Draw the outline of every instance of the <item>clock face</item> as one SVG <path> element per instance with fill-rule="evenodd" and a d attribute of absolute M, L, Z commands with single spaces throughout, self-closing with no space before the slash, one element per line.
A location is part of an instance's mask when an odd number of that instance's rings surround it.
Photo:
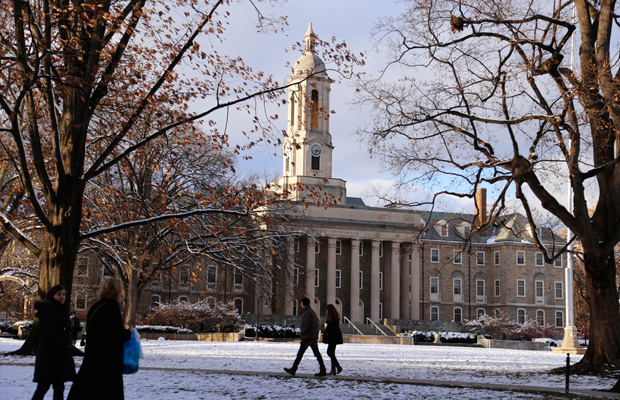
<path fill-rule="evenodd" d="M 319 157 L 322 153 L 322 148 L 320 144 L 316 143 L 315 143 L 311 145 L 310 150 L 311 154 L 315 157 Z"/>

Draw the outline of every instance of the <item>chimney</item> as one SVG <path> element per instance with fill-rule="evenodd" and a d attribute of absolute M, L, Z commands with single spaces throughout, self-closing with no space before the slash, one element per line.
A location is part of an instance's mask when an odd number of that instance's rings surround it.
<path fill-rule="evenodd" d="M 480 228 L 487 220 L 487 212 L 486 208 L 487 204 L 486 197 L 486 188 L 477 188 L 475 194 L 475 219 L 474 224 L 476 228 Z M 480 235 L 486 235 L 486 228 L 480 230 Z"/>

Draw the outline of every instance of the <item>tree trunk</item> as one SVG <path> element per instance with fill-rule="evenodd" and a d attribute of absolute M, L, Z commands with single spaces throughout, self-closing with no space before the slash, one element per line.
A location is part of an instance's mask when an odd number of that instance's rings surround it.
<path fill-rule="evenodd" d="M 587 299 L 590 311 L 590 322 L 589 343 L 585 356 L 573 367 L 578 371 L 590 372 L 591 371 L 599 373 L 604 371 L 608 367 L 620 367 L 620 314 L 618 306 L 618 295 L 615 283 L 615 275 L 616 267 L 613 254 L 598 264 L 586 263 L 586 275 Z"/>
<path fill-rule="evenodd" d="M 131 268 L 128 278 L 127 286 L 125 288 L 126 293 L 125 296 L 125 303 L 124 307 L 125 315 L 125 324 L 128 326 L 135 326 L 136 322 L 137 314 L 137 310 L 139 303 L 139 298 L 140 294 L 138 290 L 138 286 L 139 272 L 136 268 Z"/>

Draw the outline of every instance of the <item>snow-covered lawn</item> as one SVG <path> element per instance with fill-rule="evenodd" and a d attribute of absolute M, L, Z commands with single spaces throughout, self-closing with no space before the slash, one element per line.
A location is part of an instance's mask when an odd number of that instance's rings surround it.
<path fill-rule="evenodd" d="M 306 377 L 318 371 L 318 365 L 309 349 L 298 370 L 298 377 L 238 374 L 234 371 L 261 373 L 283 373 L 283 367 L 290 367 L 297 351 L 298 343 L 248 342 L 142 341 L 144 356 L 138 374 L 125 376 L 125 399 L 289 399 L 293 398 L 316 399 L 415 399 L 430 398 L 453 399 L 521 399 L 544 398 L 542 394 L 481 389 L 415 385 L 400 383 L 385 383 L 384 379 L 407 379 L 461 383 L 466 382 L 564 388 L 564 376 L 547 373 L 552 369 L 565 366 L 567 356 L 546 352 L 442 346 L 426 346 L 347 344 L 338 346 L 337 355 L 344 370 L 342 376 L 377 379 L 364 381 Z M 14 357 L 2 355 L 0 359 L 0 398 L 15 400 L 30 399 L 35 387 L 32 378 L 34 357 Z M 606 378 L 571 376 L 571 388 L 600 390 L 612 387 L 616 380 Z M 0 353 L 17 349 L 23 342 L 10 339 L 0 339 Z M 326 345 L 321 344 L 320 348 L 329 370 L 329 359 L 325 353 Z M 570 361 L 577 362 L 580 356 L 572 356 Z M 231 374 L 210 372 L 231 370 Z M 77 365 L 82 359 L 75 357 Z M 46 398 L 51 399 L 51 390 Z"/>

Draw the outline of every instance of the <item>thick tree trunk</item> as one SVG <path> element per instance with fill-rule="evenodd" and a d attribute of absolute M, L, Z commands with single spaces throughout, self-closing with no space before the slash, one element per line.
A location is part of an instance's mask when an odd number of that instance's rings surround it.
<path fill-rule="evenodd" d="M 587 299 L 590 312 L 590 320 L 589 345 L 583 358 L 574 367 L 576 371 L 593 372 L 602 372 L 609 367 L 620 367 L 620 314 L 618 304 L 618 295 L 615 282 L 616 265 L 612 254 L 596 266 L 586 264 L 586 271 Z"/>

